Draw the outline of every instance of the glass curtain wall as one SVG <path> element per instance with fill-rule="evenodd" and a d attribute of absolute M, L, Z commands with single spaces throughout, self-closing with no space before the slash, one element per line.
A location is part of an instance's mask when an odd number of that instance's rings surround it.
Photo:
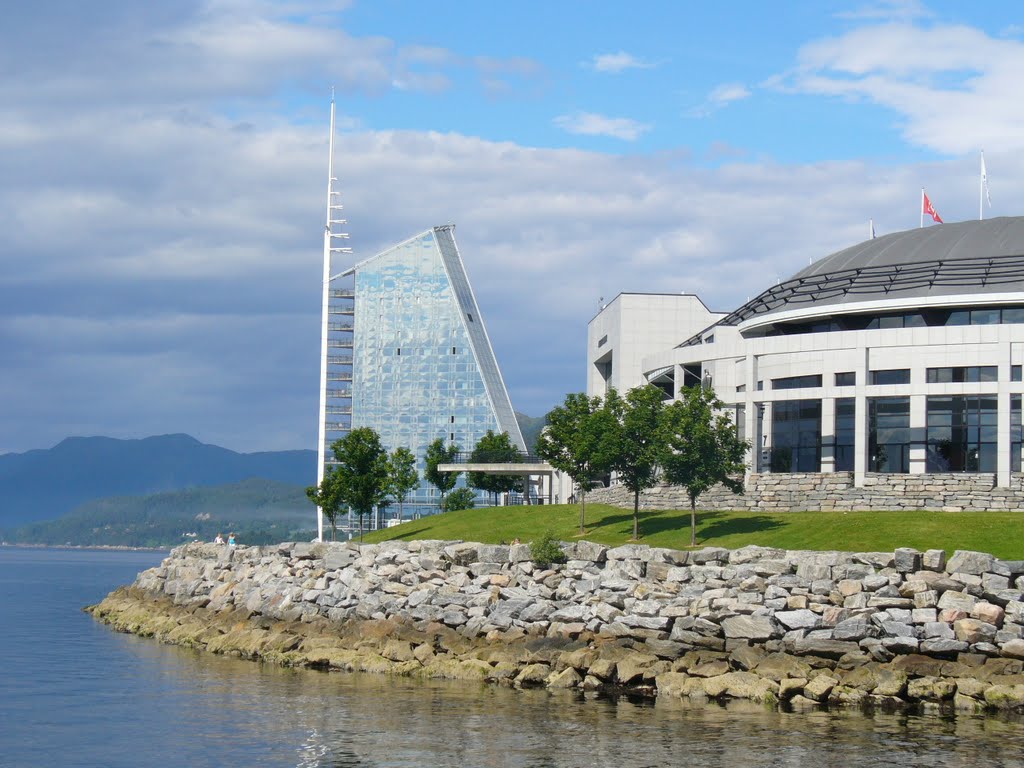
<path fill-rule="evenodd" d="M 501 431 L 472 351 L 465 320 L 452 289 L 432 230 L 357 266 L 353 403 L 353 427 L 369 426 L 377 431 L 389 452 L 400 445 L 409 448 L 417 458 L 417 468 L 422 477 L 424 453 L 428 444 L 439 437 L 470 452 L 487 430 Z M 424 480 L 404 504 L 405 514 L 436 512 L 437 491 Z M 459 485 L 465 484 L 460 474 Z"/>
<path fill-rule="evenodd" d="M 821 400 L 793 400 L 791 401 L 777 401 L 772 404 L 772 440 L 771 471 L 776 472 L 820 472 L 821 442 Z"/>
<path fill-rule="evenodd" d="M 932 396 L 927 398 L 927 457 L 926 468 L 928 472 L 995 472 L 997 468 L 997 397 L 993 395 L 974 396 Z"/>
<path fill-rule="evenodd" d="M 885 473 L 909 473 L 909 457 L 911 440 L 910 431 L 910 397 L 889 397 L 868 399 L 869 471 Z"/>
<path fill-rule="evenodd" d="M 835 400 L 834 455 L 834 463 L 835 471 L 854 471 L 856 417 L 855 413 L 855 398 L 839 398 Z"/>

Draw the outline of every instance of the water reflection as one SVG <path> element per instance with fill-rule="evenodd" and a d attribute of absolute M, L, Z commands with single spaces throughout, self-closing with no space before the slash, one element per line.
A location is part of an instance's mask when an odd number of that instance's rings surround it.
<path fill-rule="evenodd" d="M 567 768 L 571 766 L 609 766 L 635 768 L 693 763 L 703 766 L 1024 766 L 1024 731 L 1020 719 L 962 716 L 948 718 L 894 713 L 865 715 L 857 711 L 782 713 L 744 702 L 721 706 L 662 701 L 656 703 L 543 690 L 519 691 L 463 683 L 423 682 L 374 676 L 289 670 L 160 646 L 144 640 L 121 637 L 134 653 L 146 658 L 143 667 L 159 671 L 152 695 L 173 711 L 167 714 L 184 725 L 187 736 L 169 746 L 179 764 L 219 764 L 226 759 L 236 764 L 395 768 L 405 766 L 518 766 L 533 768 Z"/>

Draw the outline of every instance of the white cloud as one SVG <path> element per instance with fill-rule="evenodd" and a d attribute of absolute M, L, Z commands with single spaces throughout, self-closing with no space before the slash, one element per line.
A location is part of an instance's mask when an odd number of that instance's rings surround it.
<path fill-rule="evenodd" d="M 725 83 L 717 86 L 711 91 L 703 104 L 689 111 L 689 115 L 693 117 L 707 117 L 731 103 L 749 98 L 752 92 L 742 83 Z"/>
<path fill-rule="evenodd" d="M 613 74 L 618 74 L 628 69 L 650 68 L 654 65 L 645 62 L 624 51 L 615 53 L 595 55 L 589 64 L 595 71 Z"/>
<path fill-rule="evenodd" d="M 616 118 L 588 112 L 577 112 L 573 114 L 558 116 L 553 121 L 555 125 L 569 133 L 581 135 L 600 136 L 605 136 L 632 142 L 651 129 L 651 126 L 628 118 Z"/>
<path fill-rule="evenodd" d="M 952 155 L 973 151 L 980 147 L 1023 148 L 1024 100 L 1014 98 L 1024 77 L 1024 42 L 993 38 L 980 29 L 959 25 L 916 26 L 905 22 L 861 26 L 845 34 L 808 43 L 800 51 L 794 71 L 772 81 L 778 87 L 796 92 L 872 102 L 892 110 L 900 119 L 898 124 L 905 138 L 913 144 Z"/>

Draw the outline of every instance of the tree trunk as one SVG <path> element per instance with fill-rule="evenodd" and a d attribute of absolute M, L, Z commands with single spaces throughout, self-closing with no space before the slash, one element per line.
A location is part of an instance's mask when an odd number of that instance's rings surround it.
<path fill-rule="evenodd" d="M 358 515 L 359 519 L 360 533 L 360 542 L 364 541 L 363 540 L 363 514 L 360 512 Z"/>
<path fill-rule="evenodd" d="M 336 519 L 332 517 L 330 521 L 331 523 L 331 538 L 332 542 L 336 542 Z"/>
<path fill-rule="evenodd" d="M 581 500 L 580 523 L 580 535 L 583 535 L 585 532 L 585 499 L 586 491 L 581 484 L 580 496 Z"/>
<path fill-rule="evenodd" d="M 638 510 L 639 508 L 639 497 L 640 493 L 638 489 L 634 494 L 633 530 L 633 540 L 638 542 L 639 538 Z"/>
<path fill-rule="evenodd" d="M 691 539 L 690 546 L 696 546 L 696 523 L 695 500 L 695 496 L 690 496 L 691 506 Z"/>

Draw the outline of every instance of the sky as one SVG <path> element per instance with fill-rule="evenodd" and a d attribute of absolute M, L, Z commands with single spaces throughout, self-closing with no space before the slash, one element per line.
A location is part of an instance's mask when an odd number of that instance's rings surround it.
<path fill-rule="evenodd" d="M 320 287 L 331 89 L 338 105 L 335 170 L 356 261 L 436 225 L 452 223 L 515 409 L 537 417 L 585 385 L 586 327 L 601 303 L 624 291 L 697 293 L 712 310 L 728 311 L 819 258 L 866 239 L 871 218 L 879 235 L 919 226 L 921 186 L 946 222 L 979 216 L 979 152 L 984 149 L 991 200 L 984 217 L 1021 215 L 1024 190 L 1024 9 L 1012 2 L 821 1 L 705 3 L 652 0 L 637 3 L 549 2 L 206 0 L 164 2 L 47 0 L 5 8 L 0 51 L 0 453 L 50 447 L 71 434 L 132 438 L 179 431 L 239 451 L 315 448 L 318 398 Z"/>

